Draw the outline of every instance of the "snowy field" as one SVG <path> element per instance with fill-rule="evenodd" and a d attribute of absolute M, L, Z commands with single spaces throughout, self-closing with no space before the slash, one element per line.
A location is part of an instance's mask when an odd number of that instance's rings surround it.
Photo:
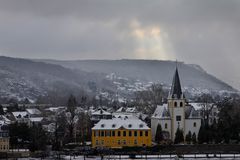
<path fill-rule="evenodd" d="M 216 154 L 214 157 L 214 154 L 209 154 L 208 156 L 205 154 L 199 154 L 197 155 L 183 155 L 183 158 L 179 158 L 179 160 L 218 160 L 240 160 L 240 154 L 225 154 L 219 155 L 221 154 Z M 174 159 L 178 159 L 176 155 L 160 155 L 162 156 L 154 155 L 148 155 L 147 157 L 142 155 L 136 155 L 136 157 L 135 159 L 143 160 L 144 159 L 155 160 L 159 159 L 166 160 Z M 130 160 L 129 156 L 127 155 L 121 156 L 112 155 L 108 156 L 104 156 L 103 160 L 117 160 L 121 159 L 126 160 Z M 61 159 L 66 160 L 84 160 L 84 157 L 82 156 L 75 156 L 77 157 L 69 156 L 63 156 L 65 155 L 61 156 Z M 101 157 L 99 156 L 94 156 L 90 157 L 85 157 L 85 160 L 101 160 Z M 40 160 L 40 158 L 20 158 L 17 160 Z M 46 160 L 50 160 L 55 158 L 46 158 Z M 195 157 L 197 158 L 194 158 Z"/>

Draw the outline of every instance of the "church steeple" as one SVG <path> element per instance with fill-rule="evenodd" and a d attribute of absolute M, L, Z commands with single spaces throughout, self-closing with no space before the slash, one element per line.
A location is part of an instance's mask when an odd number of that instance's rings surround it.
<path fill-rule="evenodd" d="M 168 98 L 175 98 L 180 99 L 182 96 L 182 92 L 180 80 L 177 65 L 176 67 L 175 73 L 174 75 L 172 84 L 170 93 L 169 94 L 170 97 Z"/>

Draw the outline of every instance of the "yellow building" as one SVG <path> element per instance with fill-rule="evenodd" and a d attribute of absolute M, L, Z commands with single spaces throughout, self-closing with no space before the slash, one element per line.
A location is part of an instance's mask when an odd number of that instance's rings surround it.
<path fill-rule="evenodd" d="M 138 119 L 131 119 L 113 118 L 115 119 L 101 120 L 92 128 L 92 146 L 93 148 L 98 147 L 119 148 L 121 148 L 125 146 L 129 147 L 140 146 L 151 146 L 151 130 L 146 124 L 146 123 Z"/>

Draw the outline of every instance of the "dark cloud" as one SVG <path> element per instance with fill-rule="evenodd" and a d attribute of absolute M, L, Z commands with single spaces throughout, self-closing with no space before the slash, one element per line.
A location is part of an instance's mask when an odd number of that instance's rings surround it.
<path fill-rule="evenodd" d="M 178 59 L 190 63 L 195 63 L 204 67 L 207 71 L 228 82 L 238 88 L 240 88 L 239 63 L 240 55 L 238 52 L 240 48 L 240 15 L 240 0 L 167 0 L 154 0 L 150 1 L 142 0 L 122 0 L 118 1 L 108 0 L 17 0 L 0 0 L 0 53 L 7 56 L 13 56 L 31 58 L 79 59 L 104 59 L 135 58 Z"/>

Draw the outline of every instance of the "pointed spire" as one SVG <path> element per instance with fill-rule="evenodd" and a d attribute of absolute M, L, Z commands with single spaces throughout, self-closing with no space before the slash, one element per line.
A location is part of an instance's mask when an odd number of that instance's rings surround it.
<path fill-rule="evenodd" d="M 178 71 L 177 62 L 176 60 L 176 68 L 175 73 L 174 75 L 172 84 L 170 94 L 171 98 L 179 98 L 177 99 L 181 98 L 182 94 L 181 85 Z"/>

